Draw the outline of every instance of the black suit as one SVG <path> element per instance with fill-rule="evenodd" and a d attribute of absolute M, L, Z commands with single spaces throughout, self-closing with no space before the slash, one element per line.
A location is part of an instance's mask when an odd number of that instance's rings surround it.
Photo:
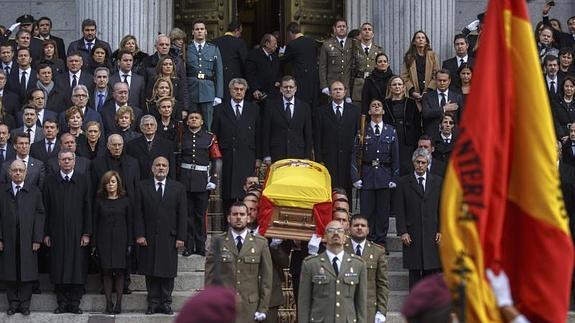
<path fill-rule="evenodd" d="M 129 92 L 128 105 L 133 108 L 145 109 L 146 93 L 146 85 L 144 77 L 133 72 L 132 73 L 130 79 Z M 109 84 L 113 87 L 115 83 L 123 82 L 123 77 L 120 76 L 124 74 L 122 71 L 118 71 L 110 76 Z"/>
<path fill-rule="evenodd" d="M 332 102 L 327 105 L 321 106 L 317 111 L 313 133 L 314 137 L 315 157 L 316 161 L 324 164 L 330 172 L 332 183 L 332 187 L 338 187 L 345 188 L 350 197 L 352 187 L 350 170 L 351 168 L 351 158 L 355 137 L 358 131 L 360 119 L 360 109 L 352 104 L 344 103 L 342 117 L 340 121 L 337 120 L 333 107 Z"/>
<path fill-rule="evenodd" d="M 318 106 L 318 95 L 320 91 L 319 86 L 318 55 L 318 43 L 313 38 L 302 36 L 287 43 L 285 53 L 279 60 L 285 65 L 291 63 L 291 74 L 295 77 L 298 87 L 296 96 L 306 102 L 312 107 Z M 284 75 L 287 69 L 284 65 Z"/>
<path fill-rule="evenodd" d="M 224 77 L 224 87 L 227 87 L 231 79 L 236 78 L 242 78 L 244 74 L 244 66 L 248 51 L 245 42 L 240 38 L 235 37 L 231 35 L 225 35 L 212 40 L 212 43 L 219 48 L 222 58 L 224 70 L 223 69 Z M 224 97 L 229 99 L 229 92 L 224 90 L 225 94 Z"/>
<path fill-rule="evenodd" d="M 92 93 L 90 93 L 89 101 L 88 102 L 88 106 L 93 107 L 93 109 L 100 113 L 104 105 L 110 101 L 114 100 L 112 94 L 113 90 L 110 84 L 108 84 L 108 88 L 107 89 L 104 97 L 103 98 L 103 104 L 99 111 L 98 108 L 98 100 L 99 102 L 98 93 L 98 89 L 96 88 L 93 89 Z"/>
<path fill-rule="evenodd" d="M 86 179 L 89 183 L 91 179 L 90 176 L 90 165 L 91 161 L 87 158 L 82 156 L 76 155 L 75 165 L 74 168 L 74 172 L 82 175 L 86 177 Z M 48 174 L 55 175 L 59 175 L 60 168 L 58 162 L 57 156 L 49 159 L 48 158 L 46 170 Z"/>
<path fill-rule="evenodd" d="M 54 77 L 54 83 L 60 90 L 65 99 L 65 104 L 66 106 L 65 110 L 73 105 L 71 100 L 72 94 L 72 89 L 69 72 L 65 72 Z M 81 84 L 86 86 L 88 90 L 88 93 L 90 96 L 94 89 L 93 75 L 86 70 L 82 70 L 77 73 L 80 73 L 80 76 L 77 81 L 77 85 Z"/>
<path fill-rule="evenodd" d="M 66 94 L 60 89 L 55 86 L 52 90 L 48 95 L 48 99 L 47 100 L 45 109 L 52 111 L 58 114 L 63 112 L 68 109 L 72 105 L 68 105 L 70 102 L 70 98 L 66 96 Z"/>
<path fill-rule="evenodd" d="M 258 90 L 267 94 L 269 98 L 277 97 L 279 94 L 279 90 L 274 84 L 280 80 L 280 66 L 278 57 L 276 53 L 272 53 L 268 57 L 262 48 L 257 48 L 250 51 L 248 54 L 245 65 L 245 77 L 249 85 L 250 99 L 254 91 Z"/>
<path fill-rule="evenodd" d="M 273 162 L 279 160 L 286 158 L 294 158 L 311 159 L 311 153 L 313 141 L 312 132 L 312 123 L 311 110 L 308 104 L 302 100 L 296 99 L 292 107 L 293 113 L 289 120 L 285 110 L 283 98 L 268 101 L 265 109 L 263 113 L 262 134 L 262 156 L 266 157 L 270 156 Z"/>
<path fill-rule="evenodd" d="M 0 162 L 2 162 L 2 163 L 6 160 L 14 160 L 16 156 L 16 152 L 14 149 L 12 144 L 11 143 L 7 143 L 5 147 L 3 148 L 5 151 L 3 153 L 0 157 Z"/>
<path fill-rule="evenodd" d="M 28 155 L 27 159 L 25 185 L 35 186 L 41 190 L 43 189 L 46 172 L 44 163 Z M 0 171 L 0 183 L 2 184 L 11 182 L 10 181 L 9 171 L 11 163 L 17 158 L 12 159 L 8 159 L 2 163 L 2 168 Z"/>
<path fill-rule="evenodd" d="M 64 42 L 62 38 L 53 35 L 49 35 L 46 39 L 50 39 L 56 42 L 56 47 L 58 51 L 58 57 L 64 61 L 66 60 L 66 50 Z"/>
<path fill-rule="evenodd" d="M 102 177 L 108 170 L 113 170 L 118 172 L 122 181 L 123 186 L 127 193 L 127 195 L 131 201 L 134 201 L 136 184 L 140 181 L 140 171 L 138 161 L 134 158 L 123 153 L 119 159 L 114 159 L 108 151 L 104 156 L 95 158 L 91 163 L 91 172 L 92 184 L 95 192 L 99 186 Z"/>
<path fill-rule="evenodd" d="M 21 106 L 20 101 L 19 95 L 4 88 L 4 90 L 2 96 L 2 103 L 4 110 L 6 113 L 11 115 L 15 118 L 18 111 L 20 111 Z"/>
<path fill-rule="evenodd" d="M 33 143 L 30 148 L 30 155 L 35 158 L 45 163 L 49 159 L 57 156 L 60 149 L 60 141 L 56 139 L 52 146 L 52 150 L 49 154 L 46 149 L 47 143 L 46 139 Z"/>
<path fill-rule="evenodd" d="M 458 73 L 457 73 L 459 66 L 458 61 L 462 58 L 460 58 L 456 56 L 443 61 L 442 65 L 442 69 L 447 69 L 450 73 L 451 81 L 451 85 L 454 86 L 460 84 L 460 78 Z M 468 54 L 467 64 L 471 65 L 473 68 L 474 62 L 475 64 L 475 59 L 469 55 Z"/>
<path fill-rule="evenodd" d="M 131 141 L 130 144 L 125 146 L 126 153 L 138 160 L 141 179 L 148 179 L 153 176 L 151 169 L 153 161 L 157 157 L 162 156 L 168 159 L 170 167 L 169 177 L 174 179 L 175 169 L 175 157 L 174 153 L 175 149 L 173 142 L 161 136 L 157 132 L 152 143 L 152 147 L 149 151 L 146 137 L 144 136 L 139 137 Z"/>
<path fill-rule="evenodd" d="M 457 138 L 456 134 L 452 133 L 451 138 L 448 143 L 442 137 L 440 132 L 437 132 L 433 139 L 435 143 L 435 148 L 433 153 L 433 161 L 442 161 L 447 163 L 454 147 L 455 142 Z"/>
<path fill-rule="evenodd" d="M 7 80 L 6 88 L 10 91 L 16 93 L 19 97 L 19 102 L 22 106 L 26 101 L 26 92 L 31 89 L 36 87 L 37 81 L 38 81 L 37 76 L 37 72 L 33 69 L 29 70 L 30 75 L 27 75 L 27 82 L 25 87 L 22 87 L 20 83 L 20 69 L 16 68 L 13 68 Z"/>
<path fill-rule="evenodd" d="M 438 90 L 430 91 L 425 94 L 422 100 L 422 117 L 424 132 L 433 137 L 439 130 L 440 120 L 444 113 L 443 109 L 440 105 Z M 464 106 L 463 105 L 463 98 L 461 94 L 453 90 L 449 90 L 447 95 L 446 102 L 458 103 L 457 104 L 459 108 L 455 113 L 456 123 L 460 120 Z"/>
<path fill-rule="evenodd" d="M 90 52 L 86 48 L 84 38 L 71 42 L 68 47 L 67 51 L 67 55 L 71 55 L 73 53 L 79 53 L 83 60 L 83 66 L 89 66 L 93 65 L 92 58 Z M 108 64 L 111 64 L 111 58 L 112 52 L 109 44 L 106 42 L 99 39 L 95 39 L 92 43 L 94 44 L 92 47 L 96 44 L 104 45 L 103 46 L 107 53 L 106 57 L 108 57 Z"/>
<path fill-rule="evenodd" d="M 115 121 L 116 113 L 116 102 L 113 100 L 109 100 L 102 108 L 101 115 L 103 124 L 104 132 L 108 135 L 120 132 L 116 124 L 116 119 Z M 139 125 L 140 119 L 142 116 L 142 110 L 136 107 L 132 107 L 134 114 L 134 119 L 130 127 L 130 130 L 136 130 Z"/>

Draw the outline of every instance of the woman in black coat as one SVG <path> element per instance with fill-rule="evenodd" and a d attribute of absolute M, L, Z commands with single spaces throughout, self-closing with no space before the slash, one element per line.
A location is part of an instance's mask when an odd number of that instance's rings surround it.
<path fill-rule="evenodd" d="M 129 251 L 132 239 L 131 234 L 131 205 L 128 197 L 126 197 L 119 174 L 115 171 L 107 171 L 102 177 L 97 197 L 95 201 L 94 216 L 95 229 L 93 238 L 93 242 L 100 256 L 100 263 L 102 271 L 102 277 L 106 299 L 106 306 L 105 313 L 109 314 L 113 313 L 117 314 L 121 313 L 122 296 L 124 287 L 124 274 L 126 266 L 126 256 Z M 117 297 L 115 308 L 112 301 L 112 287 L 114 284 Z"/>
<path fill-rule="evenodd" d="M 376 99 L 383 102 L 386 97 L 387 86 L 389 80 L 393 75 L 393 74 L 389 65 L 389 61 L 387 55 L 383 53 L 376 54 L 376 65 L 370 76 L 366 78 L 362 92 L 362 114 L 367 116 L 369 109 L 369 105 L 372 100 Z"/>
<path fill-rule="evenodd" d="M 408 173 L 412 170 L 412 164 L 411 160 L 412 154 L 416 147 L 418 140 L 422 133 L 421 113 L 415 100 L 406 96 L 404 80 L 399 76 L 393 76 L 389 79 L 388 86 L 388 95 L 384 101 L 384 123 L 392 125 L 396 130 L 398 138 L 400 163 L 400 175 L 404 175 Z"/>
<path fill-rule="evenodd" d="M 568 76 L 566 76 L 561 85 L 561 95 L 558 99 L 551 102 L 557 138 L 563 141 L 567 140 L 569 136 L 569 127 L 571 123 L 575 122 L 575 78 Z"/>

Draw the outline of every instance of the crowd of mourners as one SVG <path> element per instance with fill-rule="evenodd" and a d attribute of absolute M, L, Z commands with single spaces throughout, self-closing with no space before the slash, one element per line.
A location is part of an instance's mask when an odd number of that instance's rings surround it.
<path fill-rule="evenodd" d="M 146 276 L 147 314 L 170 313 L 179 256 L 206 255 L 206 285 L 221 284 L 235 290 L 239 298 L 235 316 L 239 322 L 278 321 L 278 309 L 283 303 L 283 270 L 289 267 L 296 297 L 299 322 L 329 321 L 385 322 L 389 291 L 387 273 L 389 216 L 396 218 L 397 233 L 403 244 L 403 267 L 409 270 L 409 289 L 426 276 L 442 272 L 438 249 L 442 239 L 439 227 L 439 202 L 444 172 L 458 135 L 458 125 L 469 95 L 485 16 L 481 14 L 453 38 L 454 56 L 441 62 L 424 30 L 415 32 L 402 59 L 400 71 L 392 71 L 386 49 L 374 43 L 374 25 L 368 22 L 351 31 L 344 18 L 334 21 L 330 36 L 321 42 L 303 34 L 298 23 L 288 23 L 283 40 L 277 31 L 264 34 L 252 49 L 241 39 L 242 24 L 233 20 L 224 35 L 212 40 L 203 21 L 194 21 L 190 36 L 178 27 L 156 37 L 154 53 L 142 52 L 134 35 L 123 36 L 116 50 L 100 37 L 96 21 L 86 18 L 81 25 L 81 38 L 67 45 L 52 33 L 52 19 L 25 14 L 9 27 L 0 26 L 0 265 L 0 277 L 5 283 L 9 314 L 29 315 L 32 294 L 41 293 L 38 273 L 49 273 L 58 300 L 54 313 L 83 313 L 79 307 L 89 270 L 100 273 L 107 314 L 122 313 L 122 294 L 130 294 L 130 275 L 136 273 Z M 323 237 L 314 234 L 309 241 L 264 238 L 258 233 L 258 207 L 262 192 L 262 169 L 276 161 L 288 158 L 313 160 L 327 166 L 333 189 L 333 217 Z M 575 216 L 575 16 L 568 19 L 565 31 L 558 20 L 548 17 L 552 6 L 545 4 L 542 21 L 535 26 L 535 37 L 555 128 L 560 158 L 558 164 L 568 213 Z M 214 234 L 207 249 L 206 216 L 209 197 L 218 188 L 225 216 L 222 234 Z M 412 304 L 406 313 L 408 317 L 427 315 Z"/>

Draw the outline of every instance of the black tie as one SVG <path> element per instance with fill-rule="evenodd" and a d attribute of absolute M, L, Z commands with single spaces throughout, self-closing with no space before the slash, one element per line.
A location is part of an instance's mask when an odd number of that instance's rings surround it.
<path fill-rule="evenodd" d="M 10 68 L 7 64 L 4 68 L 6 73 L 6 76 L 7 78 L 10 73 Z"/>
<path fill-rule="evenodd" d="M 242 237 L 241 236 L 237 236 L 236 239 L 237 242 L 236 243 L 237 248 L 238 252 L 240 252 L 243 245 L 242 241 Z"/>
<path fill-rule="evenodd" d="M 463 58 L 460 59 L 460 65 L 459 65 L 460 67 L 462 63 L 463 65 L 465 62 Z"/>
<path fill-rule="evenodd" d="M 77 85 L 77 77 L 74 73 L 73 75 L 73 78 L 71 86 L 73 90 Z"/>
<path fill-rule="evenodd" d="M 89 52 L 90 52 L 93 45 L 93 44 L 92 42 L 88 42 L 86 43 L 87 49 Z"/>
<path fill-rule="evenodd" d="M 556 81 L 552 81 L 551 80 L 549 89 L 550 93 L 554 94 L 556 93 L 555 82 Z"/>
<path fill-rule="evenodd" d="M 375 126 L 375 130 L 374 132 L 376 136 L 379 136 L 381 134 L 380 131 L 379 126 L 377 123 Z"/>
<path fill-rule="evenodd" d="M 339 268 L 337 263 L 338 259 L 337 257 L 334 257 L 332 261 L 332 265 L 336 275 L 340 274 L 339 273 Z"/>
<path fill-rule="evenodd" d="M 53 142 L 49 141 L 47 143 L 47 152 L 49 155 L 52 151 L 52 148 Z"/>
<path fill-rule="evenodd" d="M 235 115 L 236 113 L 236 118 L 239 120 L 241 116 L 240 107 L 240 105 L 238 104 L 236 104 Z"/>
<path fill-rule="evenodd" d="M 344 46 L 344 40 L 340 40 L 340 44 L 343 49 Z"/>
<path fill-rule="evenodd" d="M 67 184 L 70 180 L 70 177 L 67 175 L 65 175 L 64 179 Z"/>
<path fill-rule="evenodd" d="M 364 49 L 366 55 L 368 56 L 369 54 L 369 49 L 370 48 L 366 47 Z"/>
<path fill-rule="evenodd" d="M 127 84 L 128 84 L 128 74 L 123 74 L 123 82 Z"/>
<path fill-rule="evenodd" d="M 160 200 L 163 196 L 163 192 L 162 183 L 160 182 L 158 182 L 158 187 L 157 192 L 160 198 Z"/>
<path fill-rule="evenodd" d="M 148 142 L 147 140 L 148 150 L 149 151 L 151 151 L 153 142 L 154 141 L 150 140 Z"/>
<path fill-rule="evenodd" d="M 103 93 L 99 93 L 98 96 L 97 111 L 100 112 L 101 112 L 101 109 L 104 103 L 104 95 Z"/>
<path fill-rule="evenodd" d="M 30 138 L 31 141 L 31 135 L 32 129 L 31 128 L 27 128 L 26 133 L 27 131 L 27 133 Z"/>
<path fill-rule="evenodd" d="M 356 248 L 356 255 L 361 257 L 362 253 L 361 252 L 361 245 L 358 244 Z"/>
<path fill-rule="evenodd" d="M 21 187 L 22 186 L 18 185 L 14 188 L 16 188 L 16 192 L 15 196 L 17 196 L 20 191 Z"/>
<path fill-rule="evenodd" d="M 441 92 L 443 93 L 440 93 L 441 97 L 442 97 L 441 99 L 440 106 L 443 108 L 446 104 L 446 97 L 445 93 Z"/>
<path fill-rule="evenodd" d="M 26 91 L 27 84 L 26 81 L 26 76 L 27 72 L 26 71 L 22 71 L 21 76 L 20 82 L 21 88 L 22 88 L 25 93 Z"/>
<path fill-rule="evenodd" d="M 336 106 L 336 117 L 338 122 L 341 121 L 342 115 L 341 110 L 341 106 L 337 105 L 339 106 Z"/>
<path fill-rule="evenodd" d="M 422 177 L 418 177 L 418 179 L 419 185 L 422 191 L 425 192 L 425 189 L 423 184 L 424 178 L 425 177 L 420 176 Z"/>
<path fill-rule="evenodd" d="M 201 53 L 202 47 L 202 46 L 200 43 L 198 46 L 198 53 Z"/>
<path fill-rule="evenodd" d="M 4 162 L 5 160 L 5 150 L 4 148 L 0 148 L 0 162 Z"/>
<path fill-rule="evenodd" d="M 291 120 L 292 115 L 291 112 L 290 105 L 291 107 L 291 102 L 286 102 L 285 109 L 285 113 L 288 121 Z"/>

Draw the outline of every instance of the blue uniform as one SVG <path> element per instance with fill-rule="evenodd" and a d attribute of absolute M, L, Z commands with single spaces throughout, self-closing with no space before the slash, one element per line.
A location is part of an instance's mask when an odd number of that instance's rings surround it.
<path fill-rule="evenodd" d="M 380 135 L 376 135 L 372 124 L 370 123 L 366 128 L 363 147 L 359 147 L 359 136 L 357 136 L 352 157 L 351 173 L 352 183 L 362 180 L 362 187 L 360 191 L 360 203 L 361 213 L 368 217 L 370 232 L 368 239 L 385 246 L 389 222 L 391 195 L 390 182 L 395 184 L 399 173 L 399 154 L 397 134 L 394 127 L 385 123 L 381 123 Z M 360 148 L 363 152 L 361 163 L 361 173 L 360 175 L 357 156 Z"/>

